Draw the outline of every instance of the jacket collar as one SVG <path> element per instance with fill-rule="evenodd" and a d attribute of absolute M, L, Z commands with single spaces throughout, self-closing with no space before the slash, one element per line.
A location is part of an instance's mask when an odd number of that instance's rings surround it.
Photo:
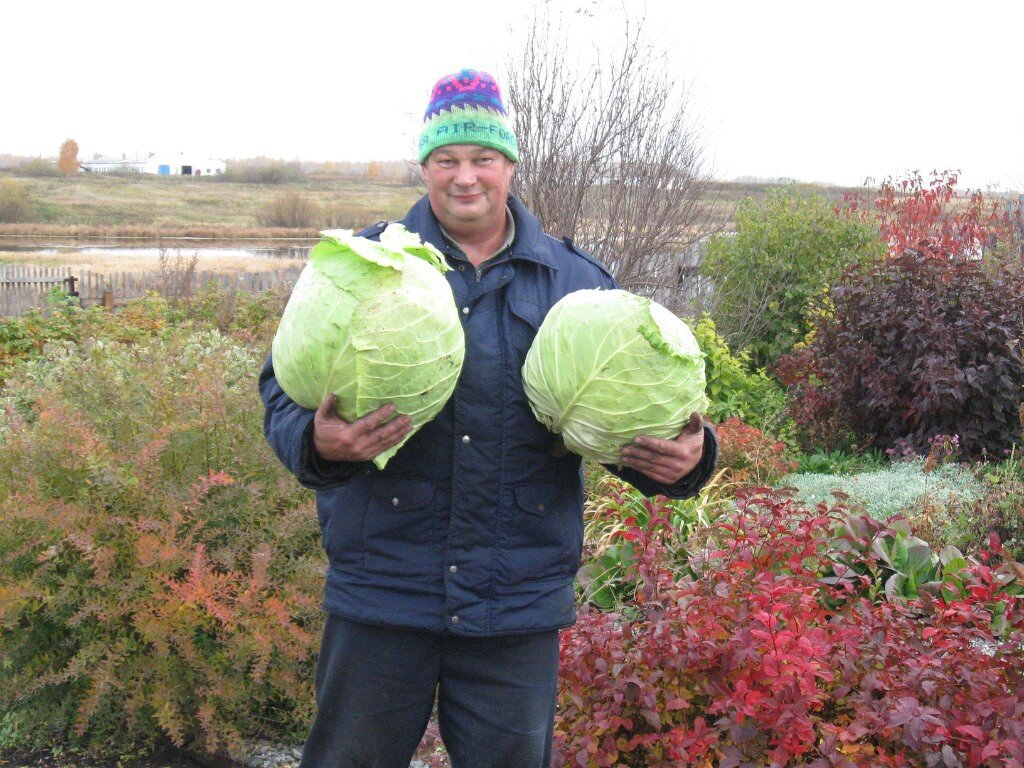
<path fill-rule="evenodd" d="M 514 218 L 516 231 L 511 250 L 512 258 L 534 262 L 554 270 L 559 270 L 557 254 L 551 243 L 556 242 L 545 234 L 539 221 L 516 196 L 509 194 L 508 206 Z M 439 223 L 430 206 L 428 197 L 424 195 L 410 210 L 402 222 L 409 230 L 417 232 L 422 238 L 441 249 L 446 250 L 444 238 Z"/>

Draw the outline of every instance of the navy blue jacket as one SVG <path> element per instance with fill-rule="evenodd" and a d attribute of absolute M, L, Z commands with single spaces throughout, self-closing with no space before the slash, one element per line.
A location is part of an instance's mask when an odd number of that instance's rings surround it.
<path fill-rule="evenodd" d="M 401 223 L 443 252 L 454 269 L 448 273 L 466 336 L 466 359 L 455 393 L 438 416 L 412 436 L 381 472 L 369 463 L 328 462 L 317 457 L 312 446 L 312 412 L 295 404 L 279 389 L 269 360 L 260 377 L 267 439 L 279 457 L 304 485 L 316 490 L 318 516 L 329 561 L 324 609 L 356 621 L 422 630 L 484 636 L 524 633 L 569 626 L 575 620 L 573 583 L 583 542 L 581 459 L 560 449 L 560 441 L 533 418 L 522 387 L 521 369 L 533 337 L 552 304 L 568 293 L 583 288 L 616 287 L 605 268 L 577 249 L 544 233 L 537 219 L 514 197 L 508 202 L 515 221 L 515 239 L 510 248 L 485 263 L 479 273 L 443 235 L 425 197 L 413 207 Z M 702 464 L 674 487 L 666 487 L 628 469 L 614 470 L 644 493 L 683 497 L 695 494 L 712 474 L 717 453 L 715 433 L 708 427 Z M 384 227 L 378 225 L 363 234 L 375 237 Z"/>

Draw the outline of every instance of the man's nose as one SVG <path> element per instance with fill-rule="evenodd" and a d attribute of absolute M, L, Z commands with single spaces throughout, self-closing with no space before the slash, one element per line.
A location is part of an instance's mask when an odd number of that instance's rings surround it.
<path fill-rule="evenodd" d="M 475 168 L 469 163 L 460 163 L 456 171 L 455 178 L 455 183 L 461 186 L 470 186 L 475 183 L 476 179 Z"/>

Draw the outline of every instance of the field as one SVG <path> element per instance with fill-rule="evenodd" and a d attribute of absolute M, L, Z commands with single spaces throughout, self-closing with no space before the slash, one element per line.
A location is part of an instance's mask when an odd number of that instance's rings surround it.
<path fill-rule="evenodd" d="M 315 236 L 317 229 L 329 227 L 359 228 L 379 220 L 400 218 L 423 191 L 422 185 L 314 174 L 278 184 L 239 183 L 210 177 L 203 178 L 83 174 L 74 179 L 50 178 L 16 178 L 17 183 L 25 189 L 33 211 L 25 222 L 0 224 L 0 238 L 35 236 L 120 237 L 192 236 L 225 239 L 271 239 Z M 313 227 L 291 228 L 261 226 L 258 218 L 275 200 L 292 196 L 304 197 L 320 212 L 320 223 Z M 713 212 L 713 223 L 727 227 L 736 204 L 745 196 L 762 197 L 772 188 L 771 184 L 716 182 L 709 186 L 706 204 Z M 819 187 L 815 190 L 838 199 L 845 190 L 837 187 Z M 0 172 L 0 180 L 10 174 Z"/>
<path fill-rule="evenodd" d="M 52 236 L 123 236 L 146 237 L 182 235 L 231 239 L 261 239 L 316 235 L 315 229 L 331 226 L 358 227 L 380 220 L 400 217 L 422 192 L 417 188 L 399 184 L 325 176 L 308 176 L 296 181 L 273 185 L 219 181 L 211 177 L 203 178 L 84 174 L 74 179 L 50 178 L 17 178 L 35 209 L 30 221 L 0 225 L 0 236 L 21 235 Z M 301 229 L 259 226 L 257 215 L 278 197 L 297 194 L 305 196 L 323 213 L 323 221 L 313 228 Z"/>

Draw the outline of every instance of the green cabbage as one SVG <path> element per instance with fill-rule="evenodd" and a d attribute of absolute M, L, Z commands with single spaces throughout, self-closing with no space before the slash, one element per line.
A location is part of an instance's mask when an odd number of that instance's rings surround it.
<path fill-rule="evenodd" d="M 395 223 L 382 232 L 379 243 L 355 236 L 348 230 L 322 231 L 323 239 L 314 247 L 283 314 L 271 348 L 276 378 L 287 395 L 301 406 L 315 410 L 330 392 L 338 396 L 338 414 L 349 423 L 390 402 L 412 421 L 414 432 L 438 413 L 453 392 L 464 359 L 464 335 L 451 289 L 443 275 L 448 268 L 437 249 Z M 382 469 L 400 445 L 377 456 L 373 462 Z"/>
<path fill-rule="evenodd" d="M 672 440 L 680 434 L 692 412 L 706 410 L 704 358 L 692 333 L 680 319 L 657 303 L 622 290 L 580 290 L 563 297 L 549 312 L 532 343 L 523 368 L 523 384 L 533 413 L 550 431 L 561 435 L 568 450 L 604 464 L 619 464 L 621 448 L 641 434 Z"/>

